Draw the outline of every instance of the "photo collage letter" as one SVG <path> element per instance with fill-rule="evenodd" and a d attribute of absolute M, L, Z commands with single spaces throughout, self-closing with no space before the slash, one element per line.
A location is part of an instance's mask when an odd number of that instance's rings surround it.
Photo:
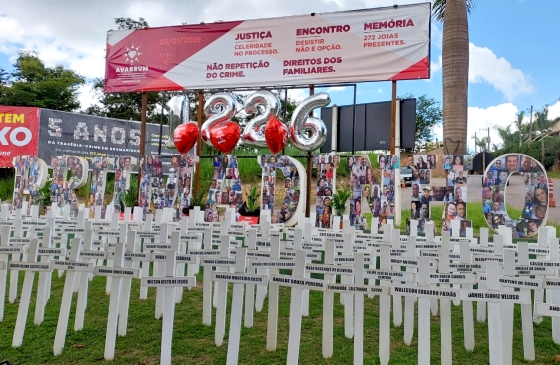
<path fill-rule="evenodd" d="M 367 171 L 366 176 L 366 182 L 372 186 L 365 185 L 363 189 L 367 196 L 368 188 L 371 192 L 371 196 L 368 205 L 374 218 L 379 218 L 379 229 L 383 229 L 387 223 L 387 219 L 392 219 L 395 215 L 395 169 L 398 169 L 400 165 L 400 160 L 399 156 L 391 155 L 378 155 L 377 160 L 381 173 L 380 180 L 376 180 L 372 172 Z M 354 181 L 356 173 L 353 172 L 351 181 Z M 368 156 L 362 156 L 362 165 L 363 163 L 363 158 Z M 360 160 L 356 160 L 356 165 Z M 356 159 L 361 156 L 355 156 Z M 353 171 L 358 170 L 355 167 Z"/>
<path fill-rule="evenodd" d="M 334 184 L 336 180 L 336 170 L 339 165 L 340 159 L 340 155 L 316 155 L 313 159 L 313 165 L 317 170 L 316 205 L 316 219 L 315 226 L 322 228 L 331 228 L 331 224 L 333 213 L 331 202 L 332 196 L 335 191 Z"/>
<path fill-rule="evenodd" d="M 496 158 L 488 167 L 484 177 L 482 194 L 483 210 L 486 221 L 493 230 L 497 230 L 500 225 L 505 225 L 511 228 L 514 239 L 537 236 L 539 227 L 545 223 L 548 210 L 548 198 L 549 188 L 546 173 L 540 162 L 530 156 L 518 154 L 509 154 Z M 505 206 L 505 193 L 509 177 L 516 172 L 522 176 L 525 187 L 525 202 L 521 217 L 515 219 L 508 216 Z"/>
<path fill-rule="evenodd" d="M 104 203 L 106 183 L 106 180 L 109 167 L 109 161 L 108 157 L 95 157 L 90 160 L 92 172 L 90 187 L 90 192 L 88 206 L 89 204 L 89 217 L 94 219 L 96 207 L 101 207 L 101 218 L 104 218 L 106 209 Z"/>
<path fill-rule="evenodd" d="M 14 184 L 14 189 L 13 200 L 10 211 L 14 213 L 16 209 L 21 209 L 24 201 L 28 197 L 29 204 L 27 214 L 29 214 L 31 205 L 33 204 L 33 199 L 39 194 L 39 190 L 45 185 L 48 172 L 48 168 L 44 161 L 35 156 L 18 156 L 14 158 L 13 164 L 16 172 Z"/>
<path fill-rule="evenodd" d="M 467 219 L 467 193 L 468 171 L 472 169 L 472 156 L 468 155 L 443 155 L 443 167 L 447 175 L 447 182 L 445 187 L 434 187 L 434 201 L 444 201 L 444 207 L 442 221 L 442 231 L 451 231 L 453 220 L 460 220 L 459 233 L 460 237 L 466 237 L 466 228 L 472 227 L 472 221 Z M 440 198 L 443 194 L 443 199 Z"/>
<path fill-rule="evenodd" d="M 125 197 L 130 187 L 130 182 L 131 170 L 136 167 L 136 158 L 128 156 L 115 156 L 113 160 L 114 162 L 113 169 L 115 172 L 114 189 L 112 202 L 115 209 L 114 212 L 119 214 L 124 212 L 126 206 Z"/>
<path fill-rule="evenodd" d="M 296 211 L 300 198 L 300 180 L 299 173 L 296 166 L 285 156 L 269 155 L 260 155 L 260 163 L 262 170 L 262 181 L 261 210 L 271 210 L 271 224 L 286 223 Z M 283 179 L 277 186 L 276 181 L 277 176 Z M 281 197 L 276 205 L 276 196 Z M 278 170 L 281 174 L 277 175 Z"/>
<path fill-rule="evenodd" d="M 394 214 L 394 171 L 391 173 L 393 156 L 379 155 L 378 160 L 380 163 L 381 173 L 380 177 L 376 176 L 370 162 L 369 155 L 357 155 L 353 156 L 346 156 L 347 166 L 350 176 L 351 193 L 349 208 L 349 214 L 350 224 L 361 230 L 368 229 L 366 214 L 370 214 L 374 217 L 379 218 L 379 226 L 381 229 Z M 391 175 L 393 176 L 393 184 L 391 181 Z M 397 156 L 394 161 L 399 161 Z"/>
<path fill-rule="evenodd" d="M 145 220 L 147 214 L 155 214 L 155 209 L 174 208 L 173 221 L 179 221 L 181 216 L 187 214 L 192 198 L 192 183 L 194 175 L 196 159 L 194 154 L 183 155 L 172 155 L 168 162 L 158 155 L 148 155 L 140 158 L 141 175 L 139 187 L 139 205 L 143 210 L 143 220 Z M 165 156 L 167 161 L 169 156 Z"/>
<path fill-rule="evenodd" d="M 243 199 L 237 156 L 229 155 L 218 155 L 213 158 L 213 174 L 207 200 L 203 210 L 205 211 L 204 218 L 205 222 L 215 222 L 222 221 L 225 215 L 226 207 L 230 207 L 235 208 L 236 213 L 243 203 Z"/>
<path fill-rule="evenodd" d="M 85 158 L 72 156 L 51 156 L 52 179 L 50 188 L 51 190 L 51 206 L 55 206 L 62 207 L 66 205 L 70 205 L 70 217 L 77 217 L 79 209 L 78 201 L 74 189 L 82 186 L 87 183 L 89 168 L 89 163 Z M 70 177 L 68 180 L 68 172 L 70 172 Z"/>

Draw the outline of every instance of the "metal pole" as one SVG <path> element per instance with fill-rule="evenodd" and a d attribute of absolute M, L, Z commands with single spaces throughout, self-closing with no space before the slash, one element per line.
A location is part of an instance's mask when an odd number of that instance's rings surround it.
<path fill-rule="evenodd" d="M 285 89 L 284 102 L 284 122 L 288 127 L 289 125 L 289 121 L 287 121 L 287 115 L 288 97 L 288 89 Z M 282 151 L 282 155 L 285 155 L 285 146 Z"/>
<path fill-rule="evenodd" d="M 311 198 L 310 200 L 311 190 L 312 168 L 312 159 L 313 161 L 312 151 L 308 151 L 307 156 L 307 185 L 306 190 L 307 188 L 306 197 L 306 211 L 305 215 L 306 217 L 310 217 L 310 204 Z M 314 95 L 314 85 L 309 85 L 309 91 L 310 95 Z M 312 116 L 314 112 L 310 111 L 310 116 Z"/>
<path fill-rule="evenodd" d="M 198 90 L 198 102 L 197 117 L 199 131 L 201 129 L 203 122 L 204 95 L 202 90 Z M 200 185 L 200 159 L 198 159 L 196 163 L 195 175 L 194 198 L 198 198 L 199 191 Z M 201 156 L 202 144 L 202 140 L 200 135 L 197 142 L 196 152 L 197 156 Z"/>
<path fill-rule="evenodd" d="M 160 125 L 159 138 L 158 155 L 161 155 L 162 141 L 163 126 L 164 110 L 164 92 L 162 92 L 161 95 L 161 106 Z M 169 133 L 171 133 L 171 127 L 169 130 Z"/>
<path fill-rule="evenodd" d="M 392 80 L 392 94 L 391 117 L 391 140 L 390 151 L 391 155 L 395 155 L 395 148 L 396 128 L 396 110 L 397 106 L 396 95 L 397 85 L 396 80 Z"/>
<path fill-rule="evenodd" d="M 532 142 L 532 128 L 533 110 L 533 105 L 531 105 L 530 110 L 530 125 L 529 138 L 528 143 L 529 141 L 529 146 Z"/>
<path fill-rule="evenodd" d="M 394 217 L 394 226 L 400 229 L 401 223 L 401 212 L 402 208 L 401 191 L 401 187 L 400 166 L 394 169 L 394 188 L 395 186 L 394 199 L 395 208 Z M 395 155 L 400 157 L 400 142 L 401 144 L 400 136 L 401 132 L 400 128 L 401 124 L 400 105 L 400 100 L 396 100 L 395 117 L 396 122 L 395 125 Z"/>
<path fill-rule="evenodd" d="M 475 131 L 475 156 L 477 153 L 477 134 Z"/>
<path fill-rule="evenodd" d="M 354 85 L 353 104 L 353 116 L 352 135 L 352 155 L 356 154 L 355 153 L 355 132 L 356 112 L 356 103 L 357 91 L 357 87 L 358 86 Z"/>
<path fill-rule="evenodd" d="M 487 138 L 487 152 L 490 152 L 490 129 L 488 126 L 487 131 L 488 131 Z"/>
<path fill-rule="evenodd" d="M 147 114 L 148 92 L 143 92 L 142 95 L 141 118 L 140 141 L 139 152 L 140 156 L 145 156 L 146 136 L 146 130 Z M 141 173 L 141 166 L 138 166 L 139 170 L 138 171 L 139 175 L 138 176 L 140 179 Z"/>

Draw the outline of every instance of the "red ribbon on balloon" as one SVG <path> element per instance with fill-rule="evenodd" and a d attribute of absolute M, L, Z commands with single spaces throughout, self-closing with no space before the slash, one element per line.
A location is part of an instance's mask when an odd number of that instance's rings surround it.
<path fill-rule="evenodd" d="M 278 153 L 286 146 L 289 136 L 289 131 L 286 125 L 273 115 L 270 115 L 269 119 L 266 125 L 264 134 L 266 143 L 270 151 L 274 154 Z"/>
<path fill-rule="evenodd" d="M 174 144 L 180 154 L 185 154 L 193 148 L 197 141 L 200 133 L 198 127 L 196 123 L 185 123 L 185 124 L 178 125 L 173 133 L 173 138 Z"/>
<path fill-rule="evenodd" d="M 210 135 L 210 140 L 213 146 L 220 151 L 225 154 L 229 154 L 235 147 L 240 138 L 241 132 L 239 125 L 234 122 L 230 121 L 217 126 L 211 128 L 209 133 Z"/>

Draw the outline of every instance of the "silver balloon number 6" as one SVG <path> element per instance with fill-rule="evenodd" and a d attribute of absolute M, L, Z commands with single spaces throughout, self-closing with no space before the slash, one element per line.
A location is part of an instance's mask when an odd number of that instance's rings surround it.
<path fill-rule="evenodd" d="M 320 147 L 325 143 L 327 136 L 327 129 L 323 121 L 319 118 L 308 116 L 313 109 L 320 107 L 328 106 L 331 101 L 329 94 L 325 93 L 319 93 L 310 96 L 301 102 L 294 111 L 290 123 L 290 137 L 293 144 L 299 149 L 303 151 L 312 151 Z"/>
<path fill-rule="evenodd" d="M 236 113 L 236 103 L 233 97 L 226 93 L 218 93 L 209 97 L 206 102 L 204 108 L 204 112 L 207 118 L 201 128 L 201 136 L 204 142 L 212 147 L 215 147 L 210 140 L 210 133 L 211 129 L 228 122 Z"/>
<path fill-rule="evenodd" d="M 280 110 L 280 102 L 276 96 L 272 92 L 265 90 L 260 90 L 249 96 L 245 103 L 245 112 L 249 114 L 258 114 L 248 122 L 244 129 L 242 137 L 245 144 L 261 147 L 267 147 L 264 131 L 266 125 L 271 115 L 277 117 Z"/>

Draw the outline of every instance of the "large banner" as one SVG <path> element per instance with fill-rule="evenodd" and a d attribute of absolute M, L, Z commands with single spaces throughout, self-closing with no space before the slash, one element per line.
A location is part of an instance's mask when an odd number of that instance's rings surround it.
<path fill-rule="evenodd" d="M 0 168 L 11 167 L 15 167 L 12 163 L 14 157 L 24 155 L 29 155 L 36 156 L 38 149 L 39 117 L 40 109 L 35 107 L 22 107 L 0 106 Z"/>
<path fill-rule="evenodd" d="M 39 143 L 38 156 L 46 161 L 50 161 L 51 156 L 69 155 L 83 157 L 91 161 L 94 157 L 121 156 L 130 156 L 139 155 L 140 137 L 140 122 L 109 118 L 95 117 L 86 115 L 42 109 L 40 118 L 41 136 Z M 158 150 L 160 134 L 160 126 L 155 124 L 146 124 L 146 137 L 147 143 L 145 149 L 145 154 L 158 154 Z M 162 136 L 162 154 L 170 154 L 174 151 L 165 150 L 165 142 L 168 138 L 168 126 L 164 125 Z"/>
<path fill-rule="evenodd" d="M 287 17 L 206 24 L 130 30 L 112 30 L 107 33 L 105 92 L 127 92 L 161 90 L 201 89 L 230 87 L 253 87 L 430 78 L 430 3 L 394 7 Z"/>

